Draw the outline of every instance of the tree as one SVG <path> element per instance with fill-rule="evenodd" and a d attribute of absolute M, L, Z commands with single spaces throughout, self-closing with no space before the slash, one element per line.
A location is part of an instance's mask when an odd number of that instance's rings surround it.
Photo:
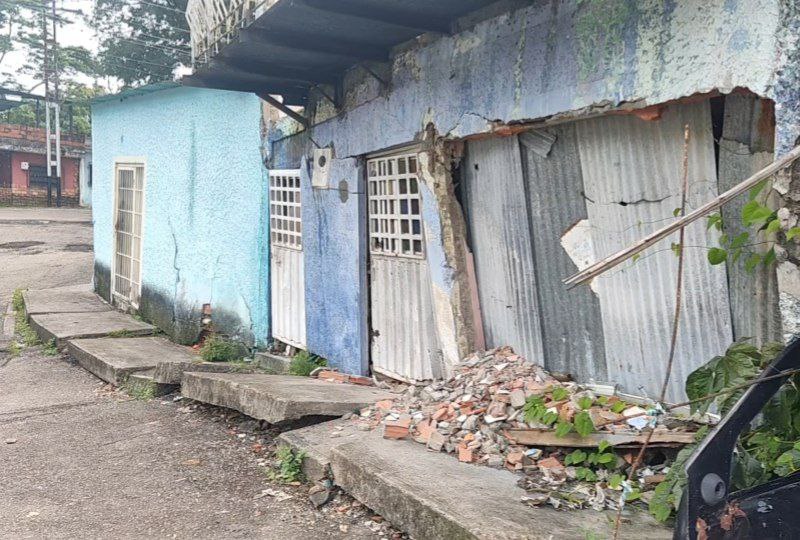
<path fill-rule="evenodd" d="M 56 5 L 55 17 L 51 10 L 50 0 L 0 0 L 0 53 L 0 69 L 4 70 L 5 80 L 3 86 L 21 90 L 31 91 L 41 86 L 44 82 L 44 72 L 45 60 L 53 67 L 58 64 L 60 78 L 66 85 L 82 74 L 94 77 L 97 73 L 97 64 L 90 51 L 83 47 L 59 47 L 57 56 L 49 49 L 45 58 L 45 39 L 52 41 L 53 21 L 60 25 L 71 23 L 83 15 L 80 11 Z M 22 66 L 16 66 L 13 73 L 9 73 L 10 67 L 2 64 L 10 51 L 22 51 L 25 55 L 25 61 Z M 23 86 L 14 75 L 23 74 L 37 82 L 33 85 Z"/>
<path fill-rule="evenodd" d="M 185 14 L 187 0 L 96 0 L 93 25 L 101 38 L 98 57 L 102 73 L 119 79 L 127 86 L 172 80 L 175 67 L 190 64 L 190 36 Z"/>
<path fill-rule="evenodd" d="M 74 82 L 68 81 L 62 90 L 63 103 L 60 118 L 61 130 L 65 133 L 74 133 L 86 135 L 91 134 L 91 113 L 90 100 L 106 93 L 105 89 L 99 85 L 89 86 Z M 17 107 L 0 112 L 0 122 L 4 123 L 43 127 L 44 113 L 42 104 L 37 116 L 37 108 L 35 103 L 24 103 Z"/>

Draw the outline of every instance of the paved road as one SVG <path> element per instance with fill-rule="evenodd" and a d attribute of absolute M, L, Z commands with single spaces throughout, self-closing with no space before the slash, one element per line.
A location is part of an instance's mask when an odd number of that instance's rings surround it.
<path fill-rule="evenodd" d="M 367 526 L 368 516 L 345 496 L 317 512 L 305 498 L 306 487 L 272 486 L 265 478 L 262 454 L 253 453 L 254 441 L 270 440 L 253 422 L 243 422 L 240 416 L 216 409 L 192 406 L 170 399 L 135 401 L 117 392 L 63 358 L 47 356 L 36 346 L 9 360 L 0 357 L 0 412 L 0 538 L 272 538 L 279 539 L 378 538 Z M 84 247 L 91 243 L 90 215 L 82 210 L 0 210 L 0 305 L 9 300 L 14 287 L 49 287 L 89 282 L 92 254 Z M 293 495 L 284 502 L 263 493 L 267 488 Z"/>

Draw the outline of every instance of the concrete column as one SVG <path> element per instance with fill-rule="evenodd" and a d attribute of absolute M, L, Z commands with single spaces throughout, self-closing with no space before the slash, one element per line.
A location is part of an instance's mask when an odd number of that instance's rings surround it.
<path fill-rule="evenodd" d="M 435 215 L 424 215 L 426 227 L 435 227 L 439 230 L 430 231 L 426 229 L 426 233 L 431 233 L 440 244 L 442 259 L 429 249 L 428 262 L 431 268 L 434 307 L 440 344 L 443 352 L 445 368 L 449 374 L 451 366 L 475 349 L 475 326 L 465 244 L 466 224 L 461 207 L 456 198 L 451 168 L 451 148 L 444 139 L 438 136 L 431 124 L 426 131 L 420 158 L 420 170 L 423 184 L 431 193 L 435 202 Z M 429 234 L 428 245 L 432 243 Z"/>

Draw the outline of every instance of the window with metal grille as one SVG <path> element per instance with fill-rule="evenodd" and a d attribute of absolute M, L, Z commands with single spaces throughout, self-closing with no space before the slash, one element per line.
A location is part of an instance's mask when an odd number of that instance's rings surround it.
<path fill-rule="evenodd" d="M 115 260 L 114 293 L 130 303 L 137 304 L 141 286 L 141 257 L 144 174 L 144 166 L 137 164 L 118 164 L 116 168 L 117 183 L 115 236 L 116 234 Z"/>
<path fill-rule="evenodd" d="M 299 170 L 276 171 L 270 171 L 270 231 L 272 244 L 302 250 L 301 194 Z"/>
<path fill-rule="evenodd" d="M 373 159 L 368 161 L 368 170 L 370 245 L 371 252 L 377 254 L 419 258 L 424 257 L 421 210 L 421 201 L 417 171 L 417 154 L 407 154 Z"/>

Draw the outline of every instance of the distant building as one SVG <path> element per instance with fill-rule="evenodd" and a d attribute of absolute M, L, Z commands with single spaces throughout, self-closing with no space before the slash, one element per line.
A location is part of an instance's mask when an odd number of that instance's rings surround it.
<path fill-rule="evenodd" d="M 79 194 L 83 183 L 88 183 L 91 158 L 91 141 L 83 135 L 61 133 L 61 177 L 58 185 L 48 181 L 46 162 L 46 136 L 43 128 L 9 124 L 0 124 L 0 205 L 56 205 L 60 193 L 60 205 L 65 206 L 78 206 L 83 198 Z M 83 205 L 88 206 L 90 201 L 84 200 Z"/>
<path fill-rule="evenodd" d="M 249 346 L 265 346 L 269 337 L 269 286 L 266 172 L 261 157 L 261 116 L 259 99 L 251 94 L 181 87 L 175 83 L 159 83 L 95 99 L 92 103 L 93 151 L 94 287 L 100 295 L 116 305 L 133 310 L 183 344 L 193 344 L 206 328 L 237 338 Z"/>

